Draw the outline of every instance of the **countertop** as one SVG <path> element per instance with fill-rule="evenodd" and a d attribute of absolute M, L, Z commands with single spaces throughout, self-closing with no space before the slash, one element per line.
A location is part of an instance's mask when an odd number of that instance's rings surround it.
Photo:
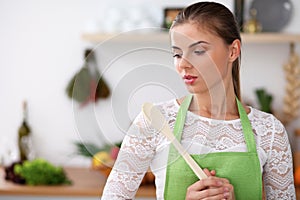
<path fill-rule="evenodd" d="M 0 167 L 0 195 L 15 195 L 47 196 L 64 196 L 81 197 L 79 196 L 99 197 L 102 195 L 104 184 L 105 186 L 106 178 L 98 171 L 86 168 L 72 168 L 68 167 L 64 168 L 66 173 L 68 177 L 73 183 L 72 185 L 54 186 L 27 186 L 15 184 L 4 179 L 5 173 L 3 167 Z M 155 197 L 155 185 L 144 185 L 139 188 L 136 197 Z"/>
<path fill-rule="evenodd" d="M 106 180 L 105 176 L 98 171 L 87 168 L 74 168 L 68 167 L 64 168 L 68 178 L 72 180 L 73 184 L 69 186 L 70 185 L 56 186 L 26 186 L 12 183 L 4 179 L 4 169 L 0 166 L 0 195 L 19 195 L 42 196 L 65 196 L 80 197 L 84 196 L 89 197 L 101 197 Z M 148 197 L 155 198 L 155 185 L 142 185 L 139 189 L 135 197 Z M 296 187 L 297 199 L 300 199 L 300 187 Z"/>

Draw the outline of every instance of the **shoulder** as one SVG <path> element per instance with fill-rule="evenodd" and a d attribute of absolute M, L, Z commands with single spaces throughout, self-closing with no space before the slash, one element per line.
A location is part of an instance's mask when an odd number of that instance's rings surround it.
<path fill-rule="evenodd" d="M 159 102 L 148 102 L 151 103 L 159 109 L 162 113 L 171 112 L 173 110 L 177 110 L 179 106 L 178 105 L 176 102 L 176 99 L 172 99 L 168 100 Z M 138 120 L 139 120 L 144 117 L 143 116 L 142 109 L 139 114 L 137 116 L 135 120 L 135 121 Z"/>
<path fill-rule="evenodd" d="M 251 110 L 250 119 L 254 127 L 252 128 L 258 128 L 263 130 L 266 131 L 266 130 L 271 131 L 275 133 L 280 133 L 285 132 L 285 128 L 282 122 L 272 114 L 261 111 L 257 109 L 251 107 Z"/>
<path fill-rule="evenodd" d="M 173 99 L 165 101 L 156 103 L 153 104 L 164 114 L 172 113 L 173 112 L 177 112 L 179 107 L 179 106 L 176 99 Z"/>
<path fill-rule="evenodd" d="M 133 121 L 128 131 L 128 134 L 138 133 L 146 136 L 146 135 L 150 134 L 153 135 L 153 131 L 154 131 L 149 125 L 142 112 L 143 111 L 140 111 Z M 178 108 L 178 105 L 176 105 L 176 99 L 172 99 L 170 100 L 159 102 L 153 103 L 161 112 L 166 118 L 168 121 L 170 116 L 173 116 L 173 114 L 177 113 Z"/>
<path fill-rule="evenodd" d="M 264 112 L 261 111 L 253 108 L 250 108 L 254 110 L 252 110 L 252 120 L 251 118 L 252 128 L 254 129 L 259 145 L 269 156 L 272 155 L 273 150 L 278 151 L 284 150 L 285 151 L 289 149 L 290 147 L 289 138 L 286 130 L 285 127 L 281 121 L 272 114 Z"/>
<path fill-rule="evenodd" d="M 273 157 L 279 155 L 276 153 L 282 154 L 280 153 L 289 154 L 290 145 L 289 138 L 286 130 L 282 122 L 272 114 L 261 111 L 251 107 L 251 118 L 249 118 L 251 121 L 252 127 L 256 136 L 257 143 L 259 152 L 260 152 L 261 161 L 263 165 L 269 160 Z"/>

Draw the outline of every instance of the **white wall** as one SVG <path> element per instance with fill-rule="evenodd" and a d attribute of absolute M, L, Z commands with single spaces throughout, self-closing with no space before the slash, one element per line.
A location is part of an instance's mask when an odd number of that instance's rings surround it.
<path fill-rule="evenodd" d="M 162 85 L 145 85 L 140 88 L 136 88 L 136 84 L 144 78 L 127 80 L 123 77 L 138 65 L 146 79 L 148 75 L 155 74 L 154 81 L 159 82 L 165 78 L 157 76 L 155 71 L 159 65 L 157 63 L 150 74 L 142 64 L 149 65 L 153 59 L 157 61 L 164 59 L 163 70 L 172 70 L 170 61 L 164 53 L 155 50 L 148 53 L 144 51 L 142 55 L 136 54 L 130 54 L 127 58 L 117 60 L 125 63 L 114 62 L 107 71 L 105 66 L 109 63 L 109 59 L 123 49 L 132 48 L 125 45 L 114 45 L 110 43 L 105 49 L 105 43 L 96 50 L 102 70 L 114 94 L 113 98 L 80 109 L 65 96 L 65 87 L 72 76 L 81 66 L 83 62 L 83 50 L 94 45 L 81 40 L 82 31 L 92 31 L 98 25 L 104 22 L 106 11 L 116 5 L 119 9 L 128 10 L 135 6 L 146 9 L 151 1 L 124 1 L 120 4 L 115 1 L 77 0 L 51 1 L 28 0 L 24 1 L 10 0 L 0 0 L 0 25 L 1 29 L 0 46 L 0 144 L 0 155 L 7 155 L 9 150 L 15 153 L 17 133 L 22 117 L 21 110 L 21 102 L 26 99 L 29 105 L 29 122 L 32 128 L 34 147 L 38 155 L 47 159 L 56 164 L 69 165 L 89 165 L 89 161 L 73 155 L 74 151 L 73 141 L 82 139 L 93 141 L 101 145 L 105 137 L 110 143 L 122 137 L 125 129 L 137 113 L 143 100 L 159 101 L 183 94 L 182 85 L 177 86 L 175 73 L 173 80 L 169 79 Z M 254 88 L 263 86 L 275 96 L 274 105 L 275 110 L 280 110 L 284 93 L 284 75 L 281 66 L 286 62 L 289 50 L 288 44 L 278 45 L 250 45 L 244 45 L 243 54 L 242 83 L 244 96 L 255 104 Z M 194 1 L 155 1 L 153 8 L 159 10 L 166 6 L 184 6 Z M 293 20 L 283 31 L 300 33 L 299 25 L 300 19 L 299 13 L 295 13 Z M 168 49 L 167 44 L 150 44 L 156 48 Z M 292 0 L 296 11 L 300 9 L 300 1 Z M 161 19 L 163 13 L 156 10 L 156 21 Z M 287 128 L 292 131 L 299 122 L 296 122 Z M 232 7 L 232 0 L 224 1 L 228 7 Z M 122 82 L 130 84 L 125 88 Z M 126 91 L 130 86 L 132 90 Z M 136 77 L 133 72 L 131 77 Z M 149 55 L 146 59 L 143 55 Z M 149 44 L 139 44 L 144 46 Z"/>

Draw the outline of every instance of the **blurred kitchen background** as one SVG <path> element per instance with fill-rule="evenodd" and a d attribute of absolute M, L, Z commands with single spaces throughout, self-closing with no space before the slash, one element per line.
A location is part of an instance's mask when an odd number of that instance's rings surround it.
<path fill-rule="evenodd" d="M 22 102 L 26 99 L 28 107 L 28 123 L 31 127 L 32 145 L 36 157 L 42 157 L 55 164 L 66 166 L 90 166 L 90 161 L 76 154 L 76 147 L 73 141 L 92 142 L 100 146 L 107 144 L 114 144 L 122 139 L 131 121 L 138 113 L 143 100 L 158 101 L 166 100 L 185 94 L 184 87 L 177 78 L 176 73 L 172 69 L 172 58 L 168 51 L 168 40 L 159 39 L 156 41 L 146 34 L 152 31 L 157 32 L 163 23 L 164 17 L 164 7 L 174 8 L 183 7 L 195 1 L 168 0 L 164 1 L 132 0 L 121 1 L 111 0 L 43 0 L 0 0 L 0 92 L 1 96 L 0 105 L 0 156 L 2 164 L 6 165 L 18 159 L 18 130 L 22 121 Z M 286 82 L 283 67 L 288 61 L 290 50 L 289 43 L 248 43 L 243 45 L 243 50 L 241 74 L 242 86 L 242 95 L 245 101 L 253 106 L 258 107 L 255 89 L 263 88 L 273 95 L 272 107 L 275 113 L 282 113 Z M 105 99 L 100 99 L 95 103 L 80 104 L 67 96 L 66 88 L 74 74 L 78 72 L 85 62 L 84 57 L 85 49 L 94 49 L 99 70 L 110 90 L 110 96 Z M 135 33 L 137 28 L 144 29 L 145 39 L 137 45 L 138 40 L 128 41 L 122 41 L 122 37 L 113 38 L 95 42 L 82 38 L 84 34 L 102 33 L 107 34 L 116 34 L 128 31 Z M 289 21 L 279 32 L 300 34 L 300 12 L 294 12 Z M 300 127 L 300 119 L 296 118 L 286 126 L 294 149 L 298 148 L 295 139 L 294 130 Z M 246 0 L 244 9 L 245 20 L 249 19 L 249 9 L 251 1 Z M 142 54 L 127 54 L 135 49 L 150 46 L 150 49 L 144 48 Z M 232 10 L 234 6 L 233 0 L 219 0 Z M 292 0 L 293 11 L 300 10 L 300 1 Z M 299 43 L 295 43 L 295 52 L 300 52 Z M 174 72 L 170 77 L 158 77 L 170 72 Z M 135 76 L 138 80 L 147 78 L 147 81 L 134 81 Z M 154 67 L 149 71 L 150 64 L 156 63 Z M 154 82 L 150 84 L 152 77 Z"/>

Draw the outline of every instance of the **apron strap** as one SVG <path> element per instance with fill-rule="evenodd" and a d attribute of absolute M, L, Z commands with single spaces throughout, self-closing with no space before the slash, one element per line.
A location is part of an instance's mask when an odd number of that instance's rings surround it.
<path fill-rule="evenodd" d="M 244 135 L 245 141 L 247 146 L 248 152 L 251 152 L 256 153 L 256 145 L 254 135 L 251 124 L 248 117 L 246 112 L 242 104 L 238 99 L 236 96 L 236 100 L 240 117 L 241 125 L 242 123 L 242 128 Z"/>
<path fill-rule="evenodd" d="M 192 94 L 188 94 L 190 95 L 186 96 L 184 100 L 180 106 L 176 119 L 173 132 L 175 136 L 178 141 L 181 141 L 181 138 L 185 122 L 187 112 L 191 102 L 193 96 Z"/>
<path fill-rule="evenodd" d="M 246 112 L 241 102 L 240 102 L 237 97 L 236 100 L 240 117 L 240 119 L 242 126 L 243 133 L 248 152 L 251 152 L 256 153 L 256 145 L 255 140 L 250 121 L 249 120 Z M 181 138 L 185 122 L 187 112 L 193 96 L 192 94 L 188 94 L 180 106 L 176 119 L 173 132 L 175 136 L 178 141 L 181 141 Z"/>

